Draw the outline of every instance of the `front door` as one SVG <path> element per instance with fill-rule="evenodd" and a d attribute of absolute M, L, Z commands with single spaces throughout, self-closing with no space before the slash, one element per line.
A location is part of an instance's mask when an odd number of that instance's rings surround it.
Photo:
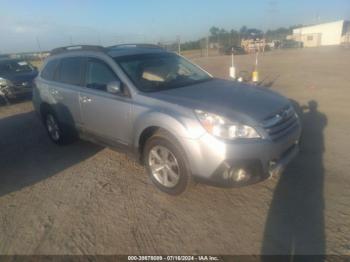
<path fill-rule="evenodd" d="M 82 119 L 85 131 L 101 138 L 107 141 L 112 141 L 120 144 L 129 145 L 130 129 L 131 99 L 129 96 L 113 94 L 107 92 L 107 84 L 113 81 L 121 81 L 107 63 L 101 60 L 93 58 L 89 58 L 86 65 L 85 82 L 85 86 L 80 93 L 80 100 Z"/>

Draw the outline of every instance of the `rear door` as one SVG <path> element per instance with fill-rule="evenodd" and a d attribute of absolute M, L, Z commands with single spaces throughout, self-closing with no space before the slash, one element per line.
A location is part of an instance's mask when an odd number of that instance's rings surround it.
<path fill-rule="evenodd" d="M 80 57 L 69 57 L 60 59 L 59 65 L 54 77 L 54 82 L 50 82 L 49 91 L 54 101 L 54 105 L 56 113 L 58 113 L 60 121 L 73 126 L 77 127 L 81 127 L 81 122 L 82 122 L 80 109 L 79 98 L 79 90 L 83 83 L 83 68 L 84 58 Z"/>
<path fill-rule="evenodd" d="M 84 129 L 87 132 L 95 135 L 110 143 L 116 143 L 116 145 L 129 145 L 130 131 L 131 97 L 129 96 L 121 94 L 120 95 L 112 94 L 107 92 L 107 84 L 113 81 L 120 81 L 117 75 L 107 63 L 102 60 L 95 58 L 89 58 L 86 63 L 85 76 L 85 88 L 80 93 L 80 99 L 82 118 Z"/>

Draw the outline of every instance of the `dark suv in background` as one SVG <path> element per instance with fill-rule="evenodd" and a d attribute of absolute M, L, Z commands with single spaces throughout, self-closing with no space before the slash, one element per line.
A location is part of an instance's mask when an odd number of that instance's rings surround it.
<path fill-rule="evenodd" d="M 0 97 L 3 97 L 5 99 L 18 97 L 18 96 L 27 94 L 31 94 L 32 90 L 33 80 L 37 76 L 38 72 L 37 68 L 33 66 L 29 63 L 23 60 L 7 58 L 0 58 Z"/>

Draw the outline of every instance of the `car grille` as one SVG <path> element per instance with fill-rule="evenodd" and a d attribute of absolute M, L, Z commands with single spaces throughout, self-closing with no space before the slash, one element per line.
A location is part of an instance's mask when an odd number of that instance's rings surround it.
<path fill-rule="evenodd" d="M 30 87 L 32 85 L 31 81 L 15 81 L 17 82 L 13 82 L 14 87 L 19 88 Z"/>
<path fill-rule="evenodd" d="M 277 140 L 290 132 L 296 128 L 297 128 L 298 124 L 298 120 L 294 110 L 291 106 L 289 106 L 284 108 L 279 112 L 267 118 L 263 121 L 263 127 L 267 133 L 269 137 L 273 140 Z"/>

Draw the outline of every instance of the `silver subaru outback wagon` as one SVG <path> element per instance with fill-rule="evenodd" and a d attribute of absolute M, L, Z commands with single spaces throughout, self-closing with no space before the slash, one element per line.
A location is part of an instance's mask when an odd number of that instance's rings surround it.
<path fill-rule="evenodd" d="M 35 81 L 33 92 L 33 103 L 45 126 L 49 136 L 53 142 L 60 145 L 73 142 L 77 137 L 121 150 L 135 157 L 144 164 L 152 181 L 160 190 L 173 195 L 182 193 L 194 180 L 224 187 L 235 187 L 256 183 L 282 171 L 298 151 L 298 143 L 301 131 L 300 122 L 289 100 L 274 92 L 263 88 L 215 78 L 199 67 L 180 56 L 153 45 L 133 44 L 105 48 L 97 46 L 75 46 L 58 48 L 53 50 Z"/>

